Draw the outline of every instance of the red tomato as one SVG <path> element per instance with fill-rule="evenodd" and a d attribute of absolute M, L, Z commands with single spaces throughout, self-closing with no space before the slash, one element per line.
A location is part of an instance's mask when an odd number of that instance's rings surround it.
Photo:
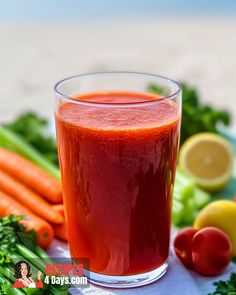
<path fill-rule="evenodd" d="M 214 276 L 218 275 L 224 271 L 228 265 L 232 257 L 232 244 L 228 236 L 221 230 L 217 228 L 213 227 L 205 227 L 197 232 L 194 236 L 192 243 L 192 257 L 194 269 L 201 274 L 208 276 Z"/>
<path fill-rule="evenodd" d="M 192 268 L 192 240 L 197 231 L 196 229 L 189 227 L 185 227 L 187 228 L 182 229 L 177 235 L 174 242 L 174 248 L 176 255 L 186 267 Z"/>

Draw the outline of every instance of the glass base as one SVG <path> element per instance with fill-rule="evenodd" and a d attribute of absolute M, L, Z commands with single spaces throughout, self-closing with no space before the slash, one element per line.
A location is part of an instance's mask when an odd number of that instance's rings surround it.
<path fill-rule="evenodd" d="M 164 275 L 167 270 L 168 266 L 167 262 L 161 266 L 152 271 L 141 274 L 136 275 L 124 276 L 111 276 L 99 274 L 94 272 L 90 271 L 90 276 L 89 281 L 94 284 L 97 285 L 105 287 L 114 288 L 130 288 L 142 286 L 152 283 L 159 279 Z"/>

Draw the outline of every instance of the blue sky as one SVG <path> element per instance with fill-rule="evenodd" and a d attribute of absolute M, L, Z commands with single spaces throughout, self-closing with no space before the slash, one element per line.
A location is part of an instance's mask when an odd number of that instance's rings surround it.
<path fill-rule="evenodd" d="M 63 21 L 70 21 L 74 22 L 98 20 L 130 18 L 145 18 L 152 17 L 152 18 L 169 16 L 177 16 L 181 17 L 188 16 L 195 16 L 236 17 L 236 0 L 0 0 L 0 21 L 14 22 L 18 21 L 23 22 L 35 22 L 46 21 L 54 22 Z"/>

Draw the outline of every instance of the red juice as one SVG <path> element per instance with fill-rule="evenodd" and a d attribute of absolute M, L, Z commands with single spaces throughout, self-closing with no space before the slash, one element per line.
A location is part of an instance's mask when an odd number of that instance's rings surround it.
<path fill-rule="evenodd" d="M 171 210 L 171 201 L 173 189 L 179 139 L 180 117 L 179 111 L 175 102 L 160 99 L 149 94 L 130 92 L 107 92 L 86 94 L 77 98 L 82 101 L 111 104 L 111 108 L 103 105 L 90 105 L 67 102 L 60 104 L 56 113 L 57 136 L 60 159 L 69 244 L 72 257 L 76 258 L 86 257 L 90 258 L 90 270 L 104 275 L 132 275 L 151 271 L 164 264 L 168 258 L 169 250 Z M 117 103 L 135 103 L 149 101 L 151 104 L 128 105 L 120 107 Z"/>

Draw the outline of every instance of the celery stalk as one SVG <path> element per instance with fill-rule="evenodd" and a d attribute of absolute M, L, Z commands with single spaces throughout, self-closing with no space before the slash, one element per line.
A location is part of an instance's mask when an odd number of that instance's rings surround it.
<path fill-rule="evenodd" d="M 11 282 L 15 281 L 15 279 L 10 269 L 9 264 L 8 266 L 4 266 L 0 265 L 0 274 L 2 275 L 11 281 Z"/>
<path fill-rule="evenodd" d="M 175 199 L 173 199 L 172 210 L 172 222 L 176 225 L 180 224 L 183 218 L 184 212 L 184 205 L 182 203 Z"/>
<path fill-rule="evenodd" d="M 173 194 L 174 198 L 184 203 L 190 198 L 193 198 L 194 194 L 194 186 L 191 184 L 190 184 L 183 186 L 178 185 L 180 184 L 175 184 L 174 188 L 174 192 Z"/>
<path fill-rule="evenodd" d="M 181 225 L 192 224 L 193 221 L 198 211 L 205 205 L 209 202 L 210 198 L 209 194 L 196 187 L 196 185 L 192 178 L 187 176 L 177 167 L 173 195 L 172 219 L 172 221 L 176 225 Z"/>
<path fill-rule="evenodd" d="M 6 293 L 8 295 L 24 295 L 24 293 L 18 289 L 12 288 L 11 283 L 7 278 L 2 278 L 4 277 L 0 276 L 0 294 L 5 294 L 5 293 L 1 292 L 1 287 L 2 285 L 6 285 Z"/>
<path fill-rule="evenodd" d="M 193 222 L 195 215 L 195 209 L 194 202 L 193 198 L 189 198 L 185 205 L 184 211 L 185 211 L 184 217 L 182 221 L 183 224 L 191 224 Z"/>
<path fill-rule="evenodd" d="M 48 255 L 42 248 L 37 245 L 35 245 L 34 249 L 34 253 L 40 258 L 47 262 L 48 263 L 54 264 L 55 262 L 52 258 L 48 256 Z"/>
<path fill-rule="evenodd" d="M 197 209 L 201 209 L 203 207 L 208 203 L 209 203 L 210 199 L 210 197 L 209 193 L 206 192 L 196 187 L 194 190 L 194 201 L 197 208 Z"/>

